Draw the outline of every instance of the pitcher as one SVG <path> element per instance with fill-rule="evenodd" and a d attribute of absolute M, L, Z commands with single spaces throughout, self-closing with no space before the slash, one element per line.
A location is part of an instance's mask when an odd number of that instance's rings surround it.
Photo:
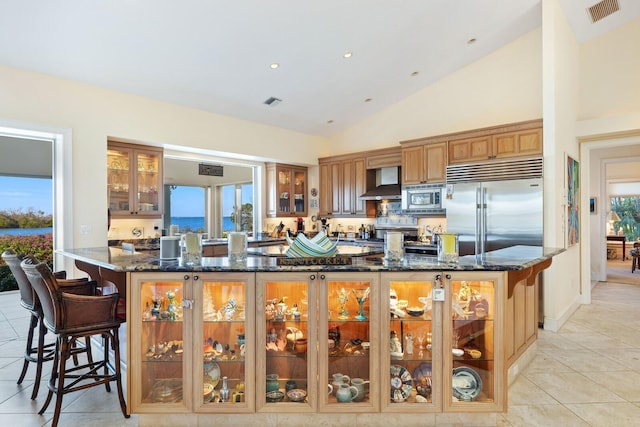
<path fill-rule="evenodd" d="M 343 384 L 349 385 L 351 381 L 351 379 L 348 375 L 344 375 L 340 373 L 336 373 L 331 376 L 333 377 L 331 385 L 332 385 L 333 394 L 335 395 L 339 389 L 340 389 Z"/>
<path fill-rule="evenodd" d="M 358 389 L 354 386 L 351 386 L 347 384 L 341 384 L 339 388 L 336 393 L 336 397 L 338 402 L 343 403 L 354 401 L 358 397 L 359 393 Z"/>
<path fill-rule="evenodd" d="M 365 386 L 365 385 L 370 383 L 367 381 L 361 378 L 353 378 L 351 381 L 351 385 L 357 388 L 358 392 L 357 396 L 352 400 L 357 401 L 359 402 L 364 400 L 366 395 Z"/>

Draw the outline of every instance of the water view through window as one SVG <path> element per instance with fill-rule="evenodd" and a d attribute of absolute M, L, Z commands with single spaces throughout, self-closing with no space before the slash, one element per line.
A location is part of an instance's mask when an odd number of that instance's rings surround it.
<path fill-rule="evenodd" d="M 48 178 L 32 178 L 0 176 L 0 235 L 18 235 L 47 234 L 52 232 L 52 180 Z"/>

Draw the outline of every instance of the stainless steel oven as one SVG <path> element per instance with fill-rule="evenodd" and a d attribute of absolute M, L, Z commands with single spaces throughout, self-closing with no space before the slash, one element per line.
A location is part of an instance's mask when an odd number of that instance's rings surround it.
<path fill-rule="evenodd" d="M 444 214 L 445 210 L 442 207 L 442 200 L 444 184 L 421 184 L 421 185 L 402 186 L 402 209 L 404 212 L 420 214 Z"/>

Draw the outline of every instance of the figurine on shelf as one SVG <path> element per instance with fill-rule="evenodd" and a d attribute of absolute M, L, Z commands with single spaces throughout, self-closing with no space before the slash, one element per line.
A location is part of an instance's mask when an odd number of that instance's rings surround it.
<path fill-rule="evenodd" d="M 397 353 L 402 354 L 402 345 L 395 331 L 391 331 L 390 336 L 390 352 L 393 353 Z"/>
<path fill-rule="evenodd" d="M 169 316 L 169 320 L 173 320 L 172 321 L 176 320 L 176 318 L 177 308 L 175 304 L 175 298 L 176 296 L 175 291 L 170 290 L 166 293 L 168 301 L 167 311 L 168 311 Z"/>
<path fill-rule="evenodd" d="M 411 333 L 410 332 L 406 334 L 406 352 L 408 355 L 412 355 L 413 353 L 413 338 Z"/>
<path fill-rule="evenodd" d="M 235 314 L 238 309 L 235 298 L 234 297 L 230 297 L 228 302 L 227 303 L 222 309 L 222 310 L 224 314 L 224 319 L 228 321 L 233 319 L 234 314 Z"/>

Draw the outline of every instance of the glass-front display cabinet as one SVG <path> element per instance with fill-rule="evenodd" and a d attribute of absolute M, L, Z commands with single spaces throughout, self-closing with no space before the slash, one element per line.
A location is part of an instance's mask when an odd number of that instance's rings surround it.
<path fill-rule="evenodd" d="M 381 372 L 382 384 L 382 410 L 386 412 L 439 411 L 442 406 L 442 388 L 443 374 L 440 368 L 442 364 L 442 308 L 441 304 L 432 302 L 434 286 L 439 287 L 436 273 L 414 272 L 416 273 L 381 273 L 383 299 L 382 305 L 385 309 L 382 319 L 382 336 L 387 338 L 381 349 L 382 368 Z"/>
<path fill-rule="evenodd" d="M 504 410 L 506 395 L 506 380 L 504 376 L 503 367 L 505 363 L 504 326 L 504 273 L 453 273 L 442 273 L 447 303 L 443 305 L 443 320 L 444 369 L 447 373 L 444 391 L 444 410 L 451 412 L 480 411 L 499 412 Z"/>
<path fill-rule="evenodd" d="M 318 383 L 319 408 L 321 412 L 374 412 L 379 410 L 380 381 L 378 381 L 380 345 L 379 275 L 375 273 L 343 273 L 331 272 L 318 274 L 320 322 L 318 342 L 319 350 Z"/>
<path fill-rule="evenodd" d="M 191 331 L 192 311 L 184 306 L 183 301 L 192 300 L 191 273 L 164 273 L 160 276 L 149 273 L 132 274 L 132 286 L 128 286 L 131 310 L 128 315 L 131 338 L 127 340 L 131 344 L 130 358 L 127 362 L 128 389 L 129 401 L 132 412 L 152 412 L 171 413 L 190 412 L 192 405 L 191 398 L 192 378 L 190 374 L 192 339 Z"/>
<path fill-rule="evenodd" d="M 109 142 L 107 153 L 107 182 L 108 206 L 113 217 L 128 217 L 132 216 L 154 218 L 162 216 L 162 196 L 163 176 L 162 172 L 163 156 L 163 149 L 113 142 Z"/>
<path fill-rule="evenodd" d="M 257 350 L 255 395 L 257 412 L 314 412 L 317 407 L 317 382 L 316 378 L 317 354 L 316 344 L 317 340 L 316 273 L 258 273 L 256 280 L 256 330 Z"/>
<path fill-rule="evenodd" d="M 200 342 L 194 345 L 194 369 L 193 376 L 196 380 L 194 396 L 201 398 L 195 402 L 195 410 L 199 412 L 232 413 L 254 411 L 254 383 L 252 379 L 254 374 L 255 348 L 253 338 L 255 334 L 253 309 L 254 303 L 255 274 L 227 273 L 221 274 L 205 273 L 194 276 L 194 291 L 197 308 L 194 312 L 194 324 L 201 328 L 194 328 L 194 332 L 200 330 Z"/>
<path fill-rule="evenodd" d="M 127 375 L 128 381 L 128 399 L 133 413 L 170 413 L 193 412 L 231 413 L 253 412 L 254 408 L 254 375 L 255 347 L 252 338 L 255 333 L 253 314 L 246 317 L 246 308 L 252 311 L 255 304 L 255 275 L 244 273 L 137 273 L 131 274 L 128 296 L 131 300 L 128 320 L 131 336 Z"/>
<path fill-rule="evenodd" d="M 289 165 L 269 163 L 266 165 L 267 185 L 267 215 L 271 217 L 303 217 L 307 215 L 307 168 Z"/>

